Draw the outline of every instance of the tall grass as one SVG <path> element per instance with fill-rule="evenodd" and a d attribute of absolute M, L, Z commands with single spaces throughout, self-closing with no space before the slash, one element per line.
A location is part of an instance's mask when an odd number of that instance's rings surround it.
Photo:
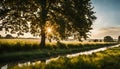
<path fill-rule="evenodd" d="M 39 47 L 40 41 L 37 39 L 0 39 L 0 53 L 5 52 L 9 52 L 22 51 L 26 51 L 29 50 L 27 51 L 31 50 L 40 49 L 40 45 Z M 47 44 L 45 48 L 46 49 L 54 50 L 57 49 L 68 49 L 69 48 L 70 49 L 75 48 L 79 48 L 84 49 L 82 48 L 86 49 L 84 48 L 88 49 L 86 48 L 93 48 L 91 47 L 96 48 L 106 46 L 113 45 L 117 43 L 111 43 L 97 42 L 99 43 L 91 42 L 66 42 L 58 43 L 52 42 L 54 43 L 48 43 L 47 41 L 46 45 Z"/>

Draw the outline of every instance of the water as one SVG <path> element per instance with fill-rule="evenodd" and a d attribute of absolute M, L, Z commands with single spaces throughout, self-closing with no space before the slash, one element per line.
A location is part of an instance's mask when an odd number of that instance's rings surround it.
<path fill-rule="evenodd" d="M 119 47 L 120 45 L 120 44 L 118 45 L 107 47 L 105 47 L 97 49 L 86 51 L 78 53 L 72 54 L 68 54 L 67 57 L 69 58 L 81 55 L 88 55 L 99 51 L 103 51 L 109 48 Z"/>
<path fill-rule="evenodd" d="M 67 54 L 66 57 L 70 58 L 81 55 L 89 55 L 96 52 L 103 51 L 109 48 L 119 47 L 120 45 L 120 44 L 112 46 L 108 47 L 104 47 L 97 49 L 86 51 L 73 54 Z M 17 64 L 19 67 L 33 65 L 40 64 L 41 62 L 42 61 L 37 61 L 33 62 L 29 61 L 24 63 L 19 63 Z M 47 58 L 45 62 L 46 64 L 50 62 L 51 61 L 59 59 L 60 56 L 57 57 L 48 59 Z M 2 65 L 1 69 L 7 69 L 8 68 L 8 64 L 7 64 L 3 66 Z"/>
<path fill-rule="evenodd" d="M 7 69 L 8 67 L 7 63 L 6 65 L 2 66 L 1 69 Z"/>

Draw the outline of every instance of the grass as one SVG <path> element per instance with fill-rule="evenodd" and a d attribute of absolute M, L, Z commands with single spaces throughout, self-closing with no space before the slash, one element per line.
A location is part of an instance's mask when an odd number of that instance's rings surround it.
<path fill-rule="evenodd" d="M 39 47 L 40 42 L 39 39 L 0 39 L 0 53 L 9 52 L 27 51 L 38 49 L 40 49 L 40 45 Z M 90 46 L 93 47 L 94 45 L 94 49 L 96 45 L 97 47 L 100 46 L 101 46 L 101 47 L 106 45 L 107 46 L 112 45 L 117 43 L 112 43 L 98 42 L 69 42 L 55 43 L 56 42 L 48 43 L 47 41 L 46 45 L 47 44 L 45 48 L 46 49 L 54 50 L 55 49 L 62 49 L 75 48 L 79 48 L 86 47 L 86 48 Z"/>
<path fill-rule="evenodd" d="M 107 43 L 101 42 L 103 43 L 87 42 L 83 43 L 79 42 L 70 42 L 54 43 L 47 43 L 46 47 L 43 49 L 40 48 L 39 44 L 39 40 L 33 39 L 0 39 L 0 63 L 13 62 L 19 61 L 23 60 L 26 61 L 34 59 L 45 59 L 51 57 L 57 56 L 60 55 L 64 55 L 70 53 L 74 53 L 78 52 L 85 51 L 93 49 L 101 48 L 101 47 L 114 45 L 117 43 Z"/>
<path fill-rule="evenodd" d="M 43 62 L 38 62 L 40 63 L 36 62 L 34 63 L 30 63 L 28 64 L 29 63 L 19 66 L 21 65 L 15 65 L 14 67 L 14 65 L 9 68 L 10 69 L 120 69 L 120 54 L 119 50 L 120 52 L 120 47 L 118 47 L 116 48 L 108 49 L 108 50 L 95 53 L 94 53 L 91 55 L 81 55 L 76 57 L 70 58 L 64 57 L 60 57 L 59 59 L 51 61 L 50 63 L 46 64 Z"/>

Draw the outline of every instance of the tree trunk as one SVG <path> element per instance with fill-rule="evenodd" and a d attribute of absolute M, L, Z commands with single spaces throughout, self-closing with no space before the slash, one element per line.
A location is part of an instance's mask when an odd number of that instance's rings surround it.
<path fill-rule="evenodd" d="M 45 28 L 46 22 L 48 11 L 49 7 L 47 10 L 46 7 L 46 0 L 45 1 L 43 0 L 43 5 L 41 6 L 42 10 L 40 16 L 41 14 L 41 23 L 40 21 L 41 27 L 41 40 L 40 47 L 43 48 L 46 46 L 45 39 L 46 41 L 46 37 Z"/>
<path fill-rule="evenodd" d="M 43 27 L 41 30 L 41 38 L 40 47 L 43 48 L 44 48 L 46 44 L 45 43 L 46 38 L 44 26 Z"/>
<path fill-rule="evenodd" d="M 45 26 L 46 20 L 45 22 L 46 18 L 46 15 L 48 14 L 44 13 L 42 15 L 41 22 L 42 26 L 41 24 L 41 38 L 40 47 L 43 48 L 44 48 L 46 44 L 45 43 L 46 37 L 45 30 Z"/>

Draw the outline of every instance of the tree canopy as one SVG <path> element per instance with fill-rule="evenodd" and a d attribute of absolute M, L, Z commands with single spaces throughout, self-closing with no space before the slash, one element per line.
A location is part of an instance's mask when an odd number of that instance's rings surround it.
<path fill-rule="evenodd" d="M 7 38 L 14 38 L 12 35 L 8 34 L 4 37 Z"/>
<path fill-rule="evenodd" d="M 118 42 L 120 42 L 120 36 L 118 36 Z"/>
<path fill-rule="evenodd" d="M 93 7 L 91 5 L 91 1 L 89 0 L 1 0 L 0 5 L 0 19 L 2 22 L 0 25 L 1 26 L 0 28 L 5 28 L 6 31 L 13 33 L 17 33 L 19 37 L 19 35 L 24 35 L 24 33 L 29 32 L 34 35 L 40 35 L 41 37 L 41 46 L 45 46 L 45 37 L 46 39 L 48 34 L 49 36 L 49 32 L 47 32 L 47 27 L 52 28 L 52 31 L 51 36 L 56 38 L 60 37 L 59 38 L 63 39 L 69 36 L 74 35 L 77 39 L 81 40 L 81 38 L 85 38 L 84 39 L 88 38 L 88 34 L 92 28 L 91 26 L 96 18 L 94 14 L 96 12 L 92 11 Z"/>
<path fill-rule="evenodd" d="M 104 38 L 104 42 L 114 42 L 114 39 L 110 36 L 105 36 Z"/>

